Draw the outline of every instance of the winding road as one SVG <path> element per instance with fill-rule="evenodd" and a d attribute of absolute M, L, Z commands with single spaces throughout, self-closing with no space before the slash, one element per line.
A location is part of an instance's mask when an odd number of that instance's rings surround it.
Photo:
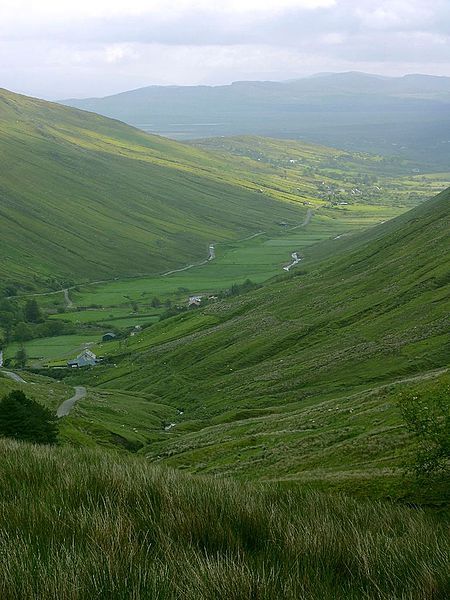
<path fill-rule="evenodd" d="M 4 375 L 9 378 L 18 383 L 26 384 L 29 382 L 27 382 L 20 376 L 13 372 L 7 371 L 3 371 Z"/>
<path fill-rule="evenodd" d="M 215 259 L 215 246 L 212 244 L 210 244 L 208 254 L 208 258 L 202 262 L 188 265 L 182 268 L 177 269 L 166 272 L 161 275 L 163 277 L 188 270 L 192 268 L 202 266 Z"/>
<path fill-rule="evenodd" d="M 56 416 L 60 418 L 68 415 L 76 402 L 80 400 L 86 396 L 87 392 L 86 388 L 82 386 L 75 386 L 75 394 L 70 398 L 61 403 L 57 409 Z M 9 371 L 1 370 L 4 375 L 17 383 L 29 385 L 35 385 L 34 382 L 28 382 L 24 380 L 21 376 L 13 372 Z"/>
<path fill-rule="evenodd" d="M 86 388 L 82 386 L 75 386 L 75 394 L 70 398 L 64 401 L 58 408 L 56 414 L 58 418 L 60 418 L 68 415 L 75 403 L 85 397 L 87 393 Z"/>
<path fill-rule="evenodd" d="M 289 229 L 292 230 L 307 226 L 311 221 L 314 214 L 312 209 L 308 208 L 307 211 L 304 221 L 302 223 L 291 228 Z"/>

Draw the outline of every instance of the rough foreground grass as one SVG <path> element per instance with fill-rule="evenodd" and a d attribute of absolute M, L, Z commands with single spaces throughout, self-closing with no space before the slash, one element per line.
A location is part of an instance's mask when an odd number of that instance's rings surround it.
<path fill-rule="evenodd" d="M 193 477 L 149 466 L 147 461 L 63 448 L 38 447 L 1 440 L 0 477 L 0 597 L 6 599 L 214 599 L 389 599 L 445 599 L 449 593 L 448 544 L 445 525 L 419 510 L 378 503 L 360 503 L 347 497 L 239 483 L 223 479 Z"/>

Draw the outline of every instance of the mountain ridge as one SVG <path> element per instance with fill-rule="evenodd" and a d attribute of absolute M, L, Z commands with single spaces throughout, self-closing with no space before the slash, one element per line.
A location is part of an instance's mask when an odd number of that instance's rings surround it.
<path fill-rule="evenodd" d="M 416 161 L 421 168 L 447 170 L 450 159 L 450 110 L 450 78 L 409 76 L 400 78 L 383 78 L 364 74 L 344 73 L 279 82 L 244 81 L 222 86 L 151 86 L 100 98 L 64 100 L 66 104 L 119 119 L 147 131 L 180 140 L 235 135 L 257 135 L 276 138 L 304 139 L 317 143 L 357 151 L 379 153 L 385 156 L 402 156 Z"/>
<path fill-rule="evenodd" d="M 92 96 L 80 98 L 70 97 L 53 101 L 62 104 L 73 102 L 96 100 L 102 100 L 131 93 L 139 92 L 143 90 L 159 88 L 168 89 L 180 89 L 203 88 L 211 89 L 250 84 L 288 84 L 296 82 L 306 83 L 312 80 L 323 79 L 339 79 L 343 80 L 352 78 L 369 81 L 385 81 L 388 83 L 397 83 L 421 80 L 425 80 L 436 84 L 441 83 L 445 84 L 446 91 L 450 91 L 450 77 L 417 73 L 410 73 L 399 76 L 389 76 L 367 73 L 359 71 L 349 71 L 345 72 L 335 72 L 319 73 L 308 76 L 290 78 L 286 80 L 239 80 L 233 81 L 227 84 L 195 84 L 187 85 L 171 84 L 167 85 L 153 84 L 102 96 Z"/>

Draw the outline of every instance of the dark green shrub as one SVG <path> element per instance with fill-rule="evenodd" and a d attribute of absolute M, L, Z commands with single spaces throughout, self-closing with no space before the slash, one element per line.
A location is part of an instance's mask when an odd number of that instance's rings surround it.
<path fill-rule="evenodd" d="M 54 444 L 57 440 L 58 429 L 56 416 L 50 410 L 29 398 L 21 390 L 15 390 L 4 396 L 0 403 L 0 436 L 42 444 Z"/>

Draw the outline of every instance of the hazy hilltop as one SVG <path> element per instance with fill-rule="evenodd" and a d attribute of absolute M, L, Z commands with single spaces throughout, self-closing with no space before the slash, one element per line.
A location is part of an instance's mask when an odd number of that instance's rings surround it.
<path fill-rule="evenodd" d="M 396 78 L 351 72 L 332 74 L 322 74 L 312 77 L 281 82 L 263 81 L 243 81 L 223 86 L 151 86 L 103 98 L 77 99 L 65 100 L 65 104 L 117 118 L 148 131 L 179 139 L 186 139 L 224 135 L 250 134 L 308 140 L 347 149 L 394 154 L 414 159 L 437 170 L 448 165 L 450 158 L 450 78 L 424 75 L 408 75 Z"/>

